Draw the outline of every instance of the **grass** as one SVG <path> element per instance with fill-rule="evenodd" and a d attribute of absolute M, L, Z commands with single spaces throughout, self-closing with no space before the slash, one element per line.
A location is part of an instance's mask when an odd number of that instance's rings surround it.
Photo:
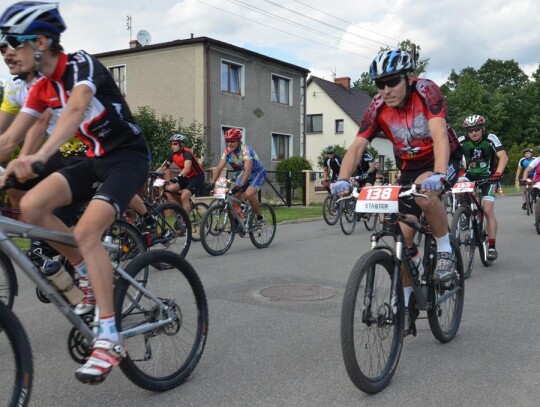
<path fill-rule="evenodd" d="M 321 205 L 320 204 L 307 207 L 303 206 L 299 206 L 285 207 L 283 206 L 273 207 L 276 213 L 277 223 L 293 220 L 309 218 L 315 218 L 322 217 L 322 212 Z"/>

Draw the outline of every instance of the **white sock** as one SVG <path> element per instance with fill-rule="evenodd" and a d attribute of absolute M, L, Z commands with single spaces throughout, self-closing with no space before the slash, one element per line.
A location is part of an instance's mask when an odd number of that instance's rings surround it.
<path fill-rule="evenodd" d="M 80 277 L 84 277 L 87 278 L 88 274 L 85 262 L 83 261 L 85 260 L 81 260 L 79 263 L 75 264 L 73 264 L 73 266 Z"/>
<path fill-rule="evenodd" d="M 411 294 L 412 294 L 413 290 L 411 286 L 407 286 L 409 287 L 403 287 L 404 299 L 405 307 L 408 307 Z"/>
<path fill-rule="evenodd" d="M 449 235 L 447 232 L 447 234 L 439 238 L 435 237 L 435 238 L 437 245 L 437 251 L 438 253 L 443 252 L 451 253 L 452 249 L 450 243 Z"/>
<path fill-rule="evenodd" d="M 111 314 L 101 317 L 100 315 L 100 327 L 98 339 L 107 339 L 115 343 L 120 343 L 120 337 L 118 333 L 115 320 L 115 314 Z"/>

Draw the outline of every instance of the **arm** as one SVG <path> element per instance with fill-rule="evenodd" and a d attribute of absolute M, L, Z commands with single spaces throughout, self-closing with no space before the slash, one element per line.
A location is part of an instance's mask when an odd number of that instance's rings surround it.
<path fill-rule="evenodd" d="M 227 162 L 226 160 L 222 158 L 218 163 L 216 167 L 214 168 L 212 177 L 211 182 L 213 185 L 219 177 L 221 173 Z"/>
<path fill-rule="evenodd" d="M 188 175 L 191 170 L 192 162 L 191 160 L 185 160 L 184 163 L 184 168 L 180 170 L 179 176 L 183 176 L 184 177 Z"/>
<path fill-rule="evenodd" d="M 523 173 L 522 178 L 523 181 L 525 181 L 528 177 L 529 172 L 535 169 L 533 166 L 529 165 Z"/>
<path fill-rule="evenodd" d="M 19 154 L 20 157 L 27 155 L 34 154 L 39 148 L 42 144 L 46 134 L 48 125 L 52 117 L 52 113 L 46 110 L 32 127 L 25 138 L 24 143 L 21 150 Z"/>
<path fill-rule="evenodd" d="M 0 134 L 2 134 L 8 129 L 11 124 L 15 119 L 16 115 L 0 110 Z"/>
<path fill-rule="evenodd" d="M 506 167 L 508 161 L 508 157 L 506 152 L 505 150 L 501 150 L 497 152 L 498 159 L 498 163 L 496 171 L 497 172 L 501 174 L 503 173 Z M 528 172 L 524 173 L 527 174 L 527 173 Z"/>
<path fill-rule="evenodd" d="M 28 131 L 32 126 L 36 122 L 37 118 L 29 114 L 22 112 L 20 112 L 15 118 L 13 122 L 5 132 L 0 137 L 0 162 L 5 161 L 23 139 Z"/>
<path fill-rule="evenodd" d="M 368 140 L 362 137 L 356 137 L 352 144 L 348 148 L 347 152 L 343 158 L 341 165 L 338 179 L 347 179 L 351 176 L 358 165 L 368 144 Z"/>
<path fill-rule="evenodd" d="M 244 169 L 242 173 L 242 178 L 240 183 L 238 184 L 242 186 L 245 185 L 248 181 L 248 180 L 253 168 L 253 160 L 249 159 L 251 160 L 246 160 L 244 165 Z"/>
<path fill-rule="evenodd" d="M 448 137 L 446 120 L 443 118 L 435 117 L 428 120 L 428 125 L 433 141 L 433 151 L 435 160 L 434 167 L 434 172 L 444 174 L 446 174 L 450 155 L 450 150 Z"/>
<path fill-rule="evenodd" d="M 520 173 L 522 169 L 521 164 L 522 160 L 521 158 L 519 162 L 518 162 L 515 178 L 515 180 L 519 180 L 520 176 Z"/>

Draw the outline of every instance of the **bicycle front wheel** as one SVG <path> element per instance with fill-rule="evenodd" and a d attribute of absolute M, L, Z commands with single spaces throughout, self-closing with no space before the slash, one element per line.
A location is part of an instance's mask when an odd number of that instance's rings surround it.
<path fill-rule="evenodd" d="M 261 202 L 260 207 L 264 219 L 261 223 L 256 219 L 256 215 L 253 213 L 248 227 L 250 231 L 249 236 L 252 243 L 256 248 L 265 248 L 269 246 L 273 240 L 276 232 L 276 216 L 274 210 L 270 205 Z"/>
<path fill-rule="evenodd" d="M 534 204 L 535 224 L 536 233 L 540 235 L 540 199 L 537 199 L 536 203 Z"/>
<path fill-rule="evenodd" d="M 488 235 L 486 227 L 486 220 L 484 215 L 480 214 L 477 217 L 477 235 L 480 258 L 482 263 L 486 268 L 492 265 L 493 261 L 487 258 L 488 252 Z"/>
<path fill-rule="evenodd" d="M 533 199 L 530 188 L 532 187 L 529 187 L 528 191 L 527 189 L 526 200 L 526 209 L 527 215 L 530 215 L 532 212 L 533 214 Z"/>
<path fill-rule="evenodd" d="M 351 235 L 355 228 L 357 221 L 357 216 L 360 216 L 355 211 L 356 201 L 353 199 L 350 199 L 340 202 L 339 216 L 339 220 L 341 229 L 345 235 Z"/>
<path fill-rule="evenodd" d="M 184 257 L 187 255 L 190 247 L 192 236 L 191 224 L 187 213 L 179 204 L 172 202 L 168 202 L 154 208 L 157 215 L 157 226 L 156 231 L 152 234 L 151 247 L 159 249 L 169 249 Z"/>
<path fill-rule="evenodd" d="M 235 221 L 230 214 L 227 205 L 219 203 L 210 207 L 203 217 L 200 230 L 201 242 L 205 250 L 210 254 L 215 256 L 223 254 L 227 252 L 233 243 L 236 230 L 234 223 Z"/>
<path fill-rule="evenodd" d="M 10 309 L 0 300 L 0 355 L 2 355 L 2 363 L 0 363 L 0 383 L 1 405 L 14 406 L 27 406 L 29 402 L 32 388 L 33 376 L 33 364 L 30 344 L 27 336 L 20 322 Z"/>
<path fill-rule="evenodd" d="M 126 342 L 128 355 L 121 363 L 120 367 L 126 376 L 135 384 L 145 389 L 155 391 L 163 391 L 171 389 L 183 383 L 195 369 L 203 353 L 208 333 L 208 311 L 207 302 L 203 286 L 193 267 L 181 256 L 166 250 L 152 250 L 138 257 L 126 267 L 126 272 L 137 281 L 139 275 L 154 264 L 166 264 L 169 271 L 165 273 L 153 273 L 145 288 L 162 303 L 162 305 L 140 292 L 133 307 L 133 292 L 139 289 L 120 277 L 115 286 L 115 305 L 117 324 Z M 135 330 L 161 321 L 165 323 L 138 335 Z M 132 309 L 128 314 L 124 310 L 128 307 Z"/>
<path fill-rule="evenodd" d="M 396 281 L 397 297 L 397 309 L 392 311 L 391 302 L 391 296 L 392 278 L 395 265 L 395 261 L 390 254 L 380 250 L 375 250 L 366 253 L 356 263 L 347 282 L 343 301 L 341 317 L 341 340 L 342 352 L 347 372 L 354 385 L 364 392 L 372 394 L 377 393 L 387 387 L 396 370 L 402 349 L 404 322 L 404 299 L 400 281 Z"/>
<path fill-rule="evenodd" d="M 430 328 L 434 337 L 442 343 L 450 342 L 456 335 L 460 325 L 462 315 L 464 300 L 464 287 L 463 264 L 459 248 L 452 236 L 451 243 L 452 249 L 456 255 L 456 274 L 454 278 L 453 283 L 450 287 L 446 288 L 442 284 L 433 282 L 428 292 L 428 302 L 434 305 L 428 312 L 428 317 Z M 454 293 L 439 304 L 436 303 L 443 297 L 447 295 L 447 292 L 456 288 L 458 288 Z"/>
<path fill-rule="evenodd" d="M 333 195 L 329 194 L 325 199 L 322 206 L 323 217 L 325 221 L 328 225 L 334 225 L 338 222 L 339 218 L 339 206 L 336 202 L 338 198 L 337 195 Z"/>
<path fill-rule="evenodd" d="M 465 279 L 469 278 L 472 272 L 474 261 L 475 247 L 476 247 L 474 230 L 471 226 L 471 212 L 468 208 L 460 207 L 455 211 L 450 228 L 450 234 L 455 238 L 461 252 L 463 262 L 464 274 Z"/>
<path fill-rule="evenodd" d="M 17 280 L 14 268 L 12 263 L 10 259 L 2 252 L 0 252 L 0 301 L 7 305 L 8 308 L 12 309 L 15 295 L 17 294 L 18 287 Z"/>
<path fill-rule="evenodd" d="M 192 230 L 192 241 L 200 241 L 200 227 L 204 213 L 208 210 L 209 206 L 206 203 L 200 202 L 194 204 L 190 213 L 190 219 Z"/>
<path fill-rule="evenodd" d="M 379 216 L 379 214 L 375 213 L 366 213 L 363 220 L 365 228 L 369 231 L 373 231 L 375 228 L 377 224 Z"/>

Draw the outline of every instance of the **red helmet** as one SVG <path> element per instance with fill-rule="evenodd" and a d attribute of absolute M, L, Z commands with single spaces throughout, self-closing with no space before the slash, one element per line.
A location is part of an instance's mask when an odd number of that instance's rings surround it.
<path fill-rule="evenodd" d="M 228 130 L 227 130 L 224 136 L 225 141 L 240 141 L 242 138 L 242 134 L 240 130 L 236 128 L 232 128 Z"/>

